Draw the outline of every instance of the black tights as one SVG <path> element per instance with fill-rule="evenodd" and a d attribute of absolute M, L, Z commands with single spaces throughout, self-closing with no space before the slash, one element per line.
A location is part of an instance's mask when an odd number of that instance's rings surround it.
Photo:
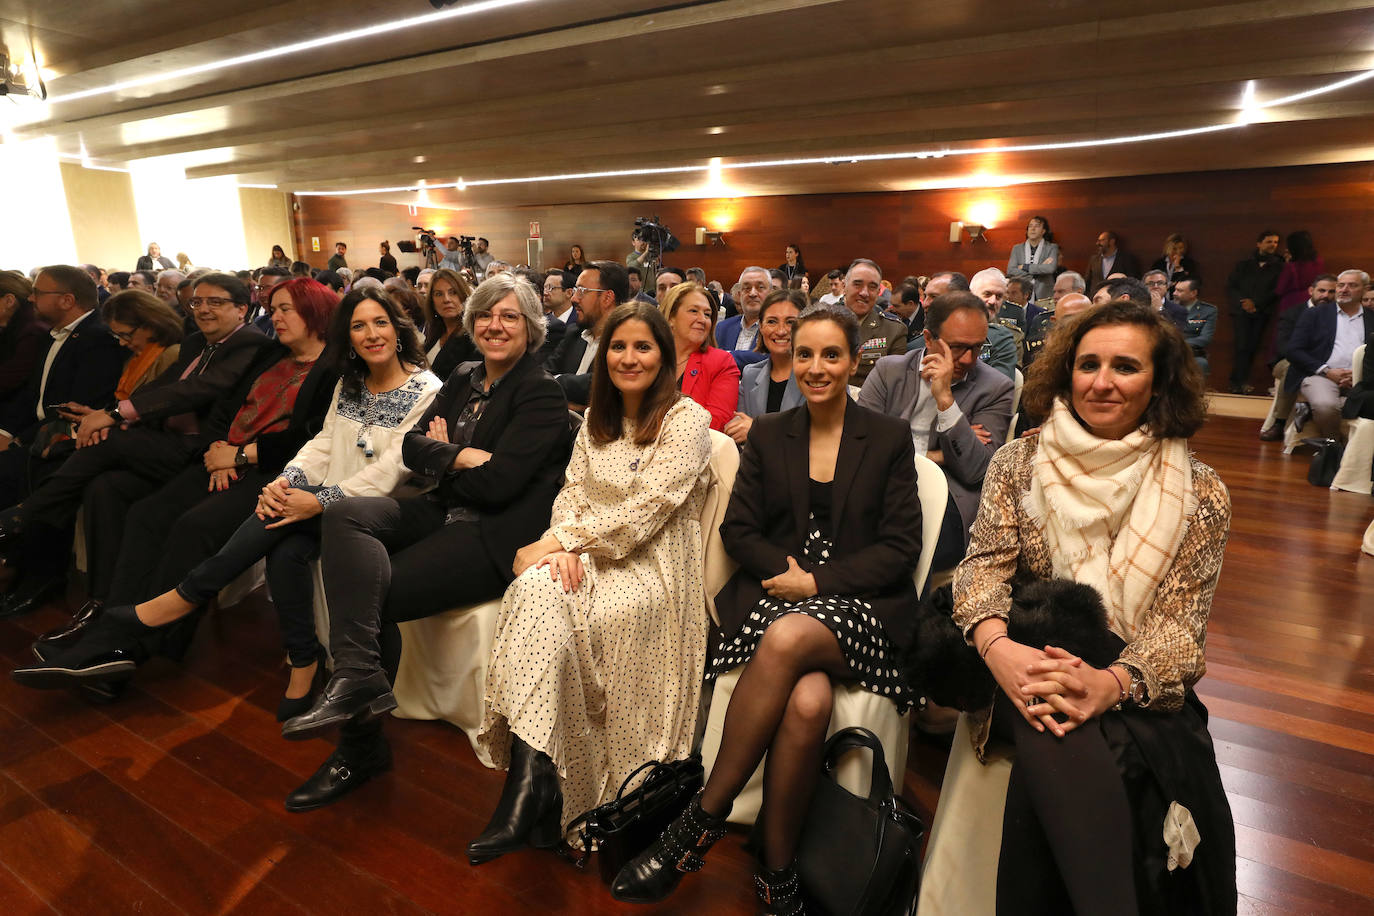
<path fill-rule="evenodd" d="M 801 826 L 819 773 L 821 752 L 831 716 L 833 680 L 849 677 L 849 669 L 833 633 L 823 623 L 794 612 L 770 623 L 737 684 L 726 715 L 720 749 L 702 798 L 703 810 L 717 816 L 727 814 L 736 796 L 742 791 L 766 752 L 767 760 L 764 776 L 764 804 L 760 814 L 765 866 L 777 869 L 790 864 L 795 856 Z"/>
<path fill-rule="evenodd" d="M 1110 913 L 1114 916 L 1133 916 L 1137 911 L 1133 864 L 1132 819 L 1127 796 L 1113 754 L 1096 719 L 1086 722 L 1061 738 L 1034 730 L 999 691 L 994 708 L 993 731 L 1000 738 L 1014 742 L 1017 751 L 1008 786 L 997 880 L 997 913 L 1019 916 Z"/>

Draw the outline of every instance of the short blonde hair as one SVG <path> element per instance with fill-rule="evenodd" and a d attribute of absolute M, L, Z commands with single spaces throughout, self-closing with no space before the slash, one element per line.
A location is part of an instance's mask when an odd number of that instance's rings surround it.
<path fill-rule="evenodd" d="M 664 295 L 659 305 L 660 311 L 670 324 L 684 297 L 694 291 L 700 293 L 705 298 L 710 319 L 710 326 L 707 337 L 700 347 L 700 352 L 706 352 L 713 344 L 717 314 L 716 309 L 712 307 L 712 300 L 710 296 L 702 285 L 693 281 L 687 281 L 671 287 Z"/>

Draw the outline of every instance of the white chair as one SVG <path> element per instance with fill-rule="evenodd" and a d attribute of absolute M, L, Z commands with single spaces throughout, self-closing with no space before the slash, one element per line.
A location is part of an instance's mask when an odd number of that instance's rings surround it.
<path fill-rule="evenodd" d="M 1024 375 L 1020 369 L 1014 369 L 1014 382 L 1013 401 L 1011 411 L 1014 418 L 1018 411 L 1021 394 L 1024 383 Z M 1014 431 L 1014 421 L 1012 428 Z"/>
<path fill-rule="evenodd" d="M 480 761 L 489 766 L 492 762 L 476 741 L 484 711 L 485 679 L 501 604 L 501 598 L 456 609 L 401 624 L 402 652 L 394 692 L 397 702 L 396 717 L 414 719 L 442 719 L 464 731 Z M 707 596 L 713 596 L 731 572 L 712 574 L 713 547 L 723 556 L 718 530 L 726 508 L 739 460 L 738 446 L 726 435 L 712 430 L 711 482 L 701 519 L 706 569 L 705 582 Z M 718 567 L 722 565 L 719 556 L 713 558 Z M 327 635 L 327 619 L 321 632 Z"/>
<path fill-rule="evenodd" d="M 898 715 L 896 703 L 854 684 L 835 687 L 832 715 L 826 734 L 831 735 L 843 728 L 858 725 L 873 731 L 881 741 L 893 784 L 900 791 L 906 766 L 911 714 Z M 913 578 L 919 593 L 923 591 L 933 557 L 947 498 L 947 482 L 939 466 L 920 454 L 915 459 L 922 512 L 922 546 Z M 703 761 L 708 775 L 719 752 L 726 712 L 744 666 L 739 666 L 716 679 L 710 703 L 702 744 Z M 764 765 L 763 761 L 735 800 L 729 819 L 732 823 L 750 825 L 756 820 L 762 801 L 762 775 Z M 866 756 L 850 754 L 837 767 L 837 780 L 849 790 L 863 796 L 867 795 L 872 769 Z M 708 594 L 713 595 L 733 571 L 732 567 L 714 588 L 708 583 Z M 711 615 L 719 622 L 713 605 Z"/>
<path fill-rule="evenodd" d="M 1340 466 L 1331 485 L 1331 489 L 1366 494 L 1374 493 L 1374 475 L 1370 472 L 1374 463 L 1374 420 L 1365 418 L 1344 421 L 1346 433 L 1346 445 Z M 1352 367 L 1352 386 L 1361 383 L 1366 344 L 1361 344 L 1355 351 Z"/>
<path fill-rule="evenodd" d="M 921 916 L 989 916 L 995 912 L 996 881 L 1005 798 L 1012 766 L 1009 749 L 987 748 L 987 764 L 980 763 L 972 747 L 967 715 L 959 715 L 927 847 L 917 913 Z"/>
<path fill-rule="evenodd" d="M 1291 454 L 1306 436 L 1295 427 L 1295 410 L 1284 428 L 1284 454 Z M 1352 384 L 1358 384 L 1362 375 L 1362 364 L 1366 345 L 1362 344 L 1355 349 L 1352 365 Z M 1368 482 L 1370 458 L 1374 456 L 1374 441 L 1360 445 L 1370 450 L 1365 454 L 1364 467 L 1366 485 L 1363 489 L 1355 488 L 1354 492 L 1370 493 Z M 1355 426 L 1359 421 L 1341 420 L 1341 433 L 1348 443 L 1355 432 Z M 1295 403 L 1306 403 L 1306 398 L 1298 394 Z M 1266 424 L 1272 421 L 1273 409 L 1271 405 L 1270 416 L 1265 420 Z M 1347 489 L 1346 485 L 1338 487 L 1333 481 L 1332 489 Z M 1366 436 L 1374 436 L 1374 433 L 1366 433 Z M 1305 430 L 1313 435 L 1317 434 L 1309 430 Z"/>
<path fill-rule="evenodd" d="M 1365 532 L 1362 543 L 1361 548 L 1363 552 L 1374 557 L 1374 521 L 1371 521 Z"/>

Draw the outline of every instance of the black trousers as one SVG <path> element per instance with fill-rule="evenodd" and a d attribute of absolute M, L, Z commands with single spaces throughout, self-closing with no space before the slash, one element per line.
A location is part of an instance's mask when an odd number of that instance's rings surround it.
<path fill-rule="evenodd" d="M 1249 313 L 1242 311 L 1232 311 L 1234 338 L 1234 361 L 1230 380 L 1231 386 L 1242 386 L 1247 384 L 1255 357 L 1260 348 L 1269 317 L 1268 313 L 1261 312 Z"/>
<path fill-rule="evenodd" d="M 394 682 L 400 654 L 399 622 L 422 618 L 457 606 L 490 600 L 502 595 L 510 580 L 509 570 L 499 570 L 487 557 L 476 521 L 457 521 L 444 526 L 445 507 L 425 497 L 398 500 L 385 497 L 350 498 L 330 505 L 324 514 L 322 528 L 322 571 L 330 618 L 330 646 L 336 669 L 384 670 Z"/>
<path fill-rule="evenodd" d="M 1015 744 L 1016 756 L 1008 786 L 997 878 L 997 913 L 1020 916 L 1111 913 L 1115 916 L 1132 916 L 1137 913 L 1133 859 L 1133 827 L 1129 803 L 1116 761 L 1096 720 L 1087 721 L 1061 739 L 1048 732 L 1036 732 L 1011 705 L 1011 701 L 999 690 L 993 712 L 993 734 Z"/>
<path fill-rule="evenodd" d="M 245 469 L 227 491 L 209 492 L 209 474 L 198 464 L 186 468 L 156 492 L 132 504 L 125 518 L 116 560 L 103 593 L 98 591 L 93 577 L 91 594 L 112 604 L 129 604 L 147 600 L 176 586 L 199 564 L 216 553 L 253 511 L 261 488 L 277 476 L 252 467 Z M 88 545 L 88 556 L 99 550 L 98 545 Z"/>
<path fill-rule="evenodd" d="M 263 521 L 251 512 L 220 550 L 195 567 L 177 586 L 178 594 L 192 604 L 203 605 L 261 558 L 267 559 L 267 579 L 279 620 L 284 644 L 293 666 L 302 667 L 316 660 L 320 647 L 315 631 L 313 605 L 314 587 L 310 563 L 319 556 L 320 516 L 276 528 L 267 527 L 273 520 Z M 314 493 L 319 487 L 300 487 Z"/>

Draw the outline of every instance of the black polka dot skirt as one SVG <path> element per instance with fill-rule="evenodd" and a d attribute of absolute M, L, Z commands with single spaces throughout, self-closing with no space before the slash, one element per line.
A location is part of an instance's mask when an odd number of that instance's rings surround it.
<path fill-rule="evenodd" d="M 721 637 L 706 679 L 715 678 L 749 661 L 768 626 L 788 613 L 800 613 L 819 621 L 832 631 L 855 679 L 862 688 L 893 700 L 897 704 L 899 713 L 905 713 L 915 699 L 902 674 L 893 649 L 880 620 L 871 613 L 871 605 L 859 598 L 847 596 L 818 595 L 794 603 L 780 600 L 764 595 L 734 636 Z M 813 524 L 803 554 L 816 565 L 824 565 L 834 545 Z"/>

